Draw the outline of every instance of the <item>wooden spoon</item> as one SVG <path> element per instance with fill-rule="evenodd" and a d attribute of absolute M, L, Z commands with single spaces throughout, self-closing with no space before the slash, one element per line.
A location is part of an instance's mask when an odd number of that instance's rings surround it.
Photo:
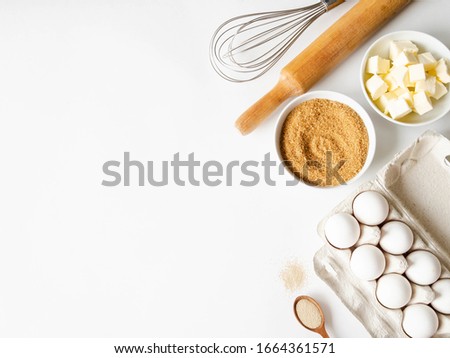
<path fill-rule="evenodd" d="M 294 304 L 294 313 L 296 318 L 301 325 L 307 329 L 311 331 L 315 332 L 319 334 L 324 338 L 330 338 L 325 328 L 325 318 L 322 310 L 319 304 L 312 298 L 308 296 L 300 296 L 295 299 Z M 311 309 L 316 311 L 320 316 L 320 323 L 317 327 L 312 327 L 308 326 L 308 322 L 304 322 L 300 316 L 297 308 L 297 304 L 304 299 L 312 304 Z"/>

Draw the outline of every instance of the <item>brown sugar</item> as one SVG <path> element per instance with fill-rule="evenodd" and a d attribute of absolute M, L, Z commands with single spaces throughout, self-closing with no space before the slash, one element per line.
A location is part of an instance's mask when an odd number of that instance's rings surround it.
<path fill-rule="evenodd" d="M 369 141 L 367 131 L 363 121 L 353 109 L 342 103 L 325 99 L 314 99 L 303 102 L 292 110 L 285 120 L 281 133 L 280 140 L 281 154 L 289 170 L 305 183 L 317 186 L 336 186 L 344 183 L 355 177 L 362 168 L 367 158 Z"/>

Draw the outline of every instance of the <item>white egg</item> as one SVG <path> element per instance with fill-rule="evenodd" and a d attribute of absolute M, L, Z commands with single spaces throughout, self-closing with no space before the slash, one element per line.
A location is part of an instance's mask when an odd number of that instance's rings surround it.
<path fill-rule="evenodd" d="M 406 307 L 403 313 L 403 321 L 402 325 L 404 330 L 407 335 L 413 338 L 431 338 L 436 332 L 438 328 L 439 324 L 438 316 L 434 310 L 430 307 L 426 305 L 422 304 L 415 304 Z"/>
<path fill-rule="evenodd" d="M 380 277 L 377 283 L 376 294 L 379 302 L 384 306 L 391 309 L 397 309 L 401 308 L 407 304 L 410 300 L 412 295 L 412 288 L 410 282 L 403 276 L 399 274 L 388 274 Z"/>
<path fill-rule="evenodd" d="M 380 245 L 383 250 L 391 254 L 398 255 L 406 253 L 412 246 L 414 240 L 414 236 L 412 230 L 405 223 L 398 221 L 390 221 L 382 226 L 381 230 L 381 234 Z"/>
<path fill-rule="evenodd" d="M 324 229 L 326 238 L 332 246 L 337 248 L 342 249 L 348 248 L 352 246 L 358 241 L 360 234 L 360 228 L 359 224 L 355 218 L 351 215 L 347 213 L 337 213 L 329 218 L 326 223 Z"/>
<path fill-rule="evenodd" d="M 408 266 L 407 271 L 406 269 L 405 274 L 409 280 L 417 284 L 422 285 L 430 285 L 437 281 L 441 274 L 441 265 L 439 261 L 436 256 L 429 252 L 424 250 L 416 250 L 418 251 L 411 252 L 406 258 Z"/>
<path fill-rule="evenodd" d="M 433 308 L 441 313 L 446 314 L 450 314 L 450 279 L 441 279 L 434 283 L 431 287 L 435 294 L 435 297 L 431 304 Z"/>
<path fill-rule="evenodd" d="M 363 245 L 356 248 L 353 252 L 350 261 L 350 266 L 355 275 L 361 279 L 369 281 L 374 280 L 381 276 L 384 271 L 386 263 L 384 255 L 380 249 L 372 245 Z"/>
<path fill-rule="evenodd" d="M 357 220 L 363 224 L 370 225 L 378 225 L 382 223 L 387 217 L 389 213 L 389 205 L 387 201 L 384 196 L 379 193 L 375 191 L 366 191 L 361 193 L 354 199 L 353 206 L 353 213 Z"/>

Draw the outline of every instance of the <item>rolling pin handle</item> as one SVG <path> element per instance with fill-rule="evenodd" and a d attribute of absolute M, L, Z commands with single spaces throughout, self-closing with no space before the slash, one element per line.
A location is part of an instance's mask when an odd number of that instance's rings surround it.
<path fill-rule="evenodd" d="M 244 135 L 246 135 L 253 131 L 256 127 L 270 115 L 273 111 L 277 107 L 290 97 L 294 95 L 298 95 L 304 93 L 298 84 L 292 85 L 288 79 L 284 79 L 282 75 L 277 84 L 264 96 L 255 103 L 236 120 L 235 124 L 236 128 Z"/>

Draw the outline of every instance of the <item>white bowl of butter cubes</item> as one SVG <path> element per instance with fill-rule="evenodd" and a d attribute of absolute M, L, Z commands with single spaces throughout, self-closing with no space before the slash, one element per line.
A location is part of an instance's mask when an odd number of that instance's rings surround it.
<path fill-rule="evenodd" d="M 365 96 L 376 112 L 389 121 L 406 126 L 416 126 L 429 124 L 441 118 L 450 111 L 450 96 L 449 92 L 450 74 L 450 50 L 437 39 L 425 33 L 413 31 L 400 31 L 385 35 L 373 43 L 366 52 L 361 65 L 361 84 Z"/>

